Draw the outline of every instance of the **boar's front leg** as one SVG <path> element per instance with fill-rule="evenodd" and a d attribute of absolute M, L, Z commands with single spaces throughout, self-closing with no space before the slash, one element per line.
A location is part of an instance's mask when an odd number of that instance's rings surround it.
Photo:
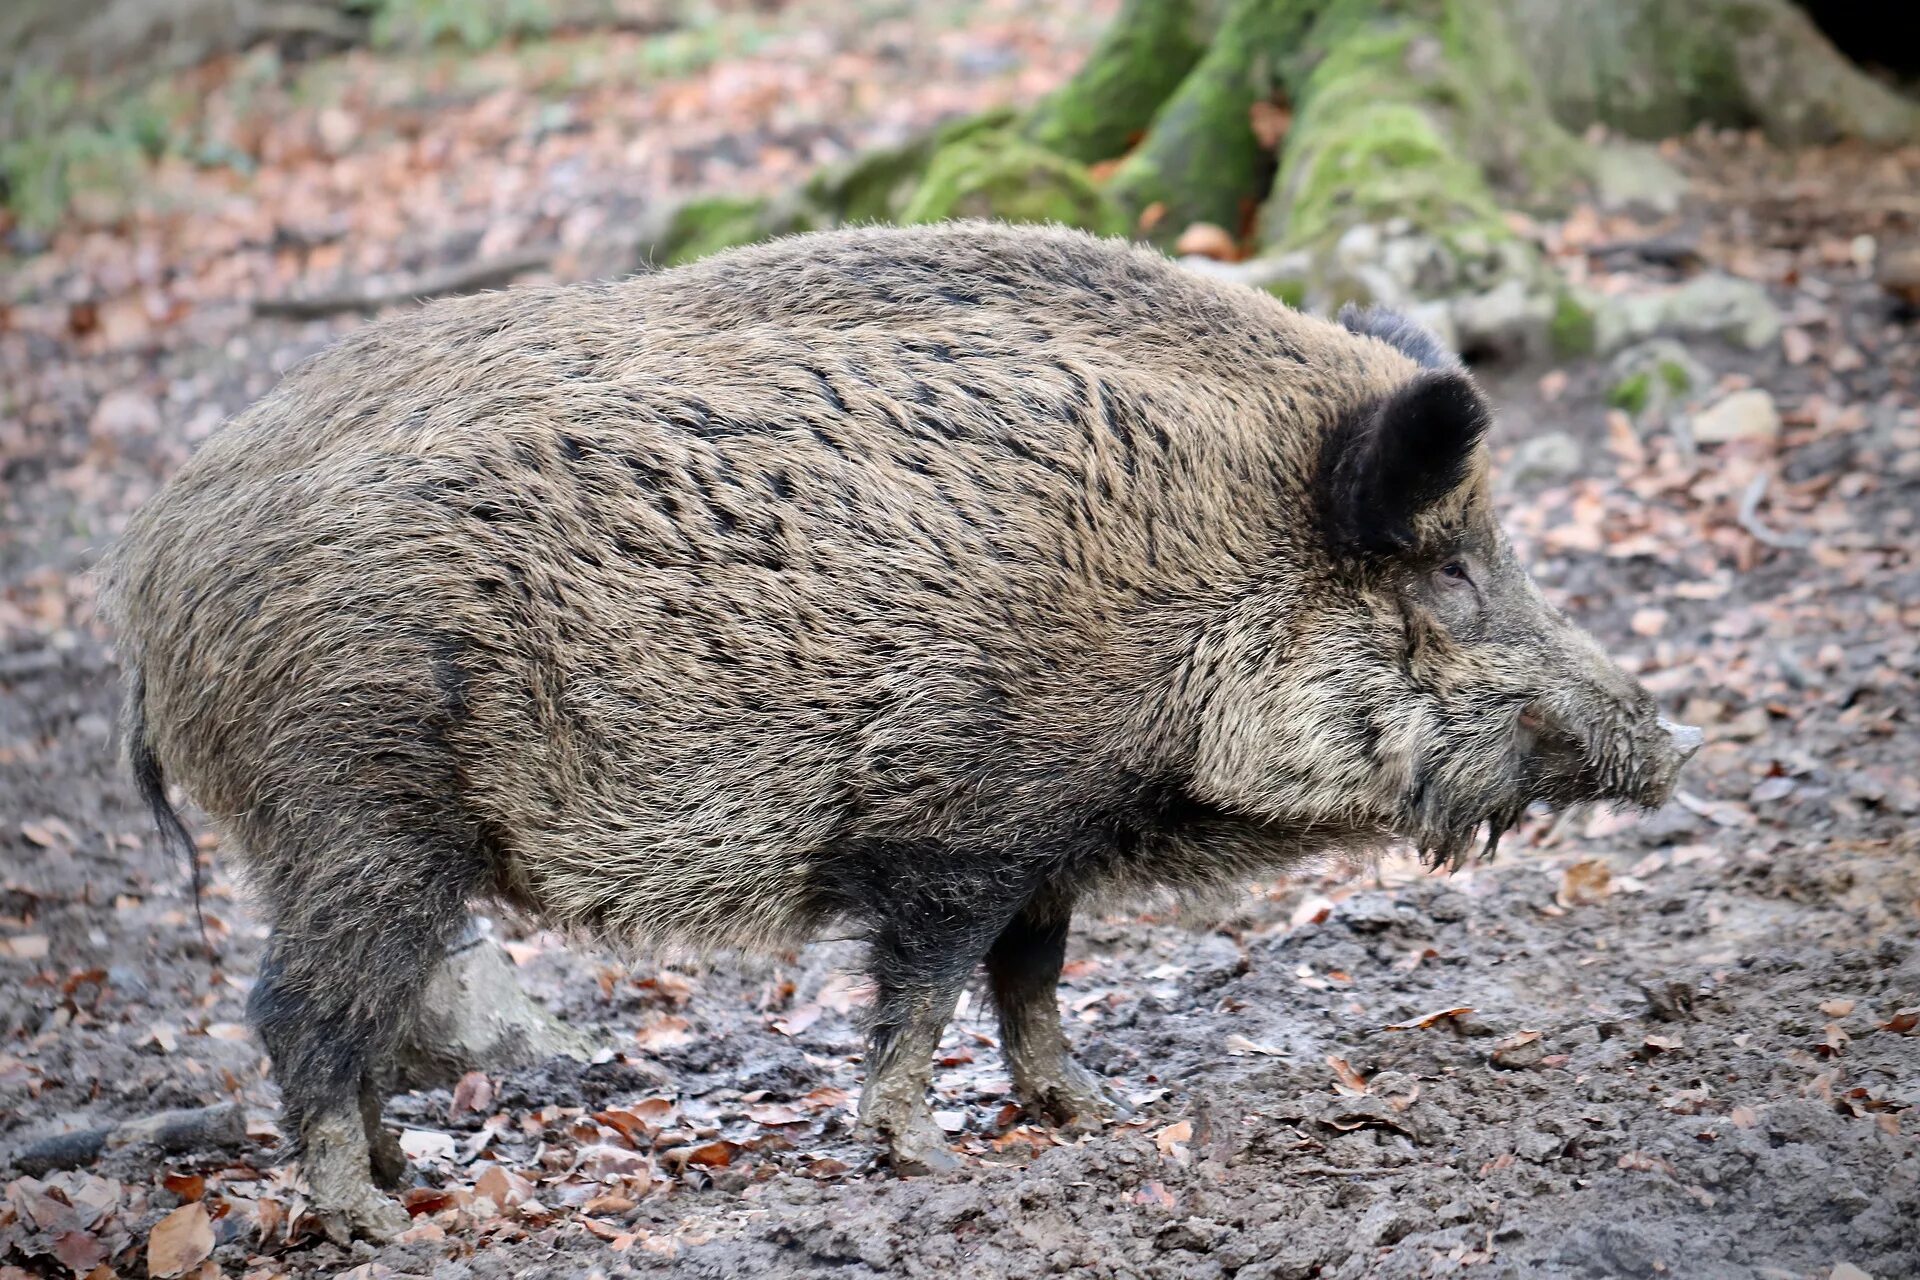
<path fill-rule="evenodd" d="M 1021 899 L 985 879 L 959 874 L 943 880 L 936 871 L 932 884 L 873 886 L 869 909 L 878 907 L 881 918 L 872 943 L 870 966 L 878 990 L 869 1024 L 869 1046 L 859 1114 L 860 1124 L 886 1143 L 894 1170 L 909 1175 L 944 1171 L 958 1164 L 928 1105 L 934 1054 L 963 988 Z M 928 865 L 921 850 L 889 861 L 895 866 Z M 964 864 L 956 859 L 944 863 L 949 872 Z"/>
<path fill-rule="evenodd" d="M 1003 1052 L 1018 1099 L 1031 1112 L 1055 1124 L 1091 1127 L 1125 1109 L 1088 1070 L 1072 1059 L 1058 1009 L 1057 990 L 1070 925 L 1070 904 L 1041 901 L 1030 904 L 1004 928 L 986 956 L 986 967 L 1001 1026 Z"/>

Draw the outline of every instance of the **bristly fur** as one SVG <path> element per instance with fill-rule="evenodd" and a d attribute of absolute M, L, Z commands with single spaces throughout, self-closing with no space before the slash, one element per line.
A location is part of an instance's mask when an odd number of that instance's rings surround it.
<path fill-rule="evenodd" d="M 1315 856 L 1410 838 L 1441 861 L 1462 857 L 1481 823 L 1510 824 L 1530 800 L 1655 795 L 1672 782 L 1650 698 L 1539 597 L 1493 523 L 1483 441 L 1488 411 L 1467 374 L 1377 315 L 1334 325 L 1177 267 L 1152 251 L 1061 230 L 965 224 L 801 236 L 614 283 L 518 290 L 442 302 L 353 333 L 216 434 L 135 518 L 104 566 L 104 595 L 137 691 L 137 780 L 153 803 L 164 766 L 212 816 L 273 925 L 251 1004 L 324 1210 L 359 1232 L 405 1224 L 366 1182 L 385 1058 L 471 896 L 502 898 L 551 924 L 632 945 L 784 947 L 850 919 L 868 932 L 878 990 L 863 1112 L 906 1168 L 939 1154 L 924 1095 L 932 1048 L 962 982 L 986 962 L 1018 1092 L 1048 1115 L 1092 1105 L 1094 1086 L 1065 1060 L 1052 987 L 1074 905 L 1105 888 L 1209 890 Z M 1464 597 L 1427 573 L 1440 554 L 1469 557 L 1483 579 Z"/>
<path fill-rule="evenodd" d="M 1338 322 L 1352 332 L 1377 338 L 1395 348 L 1425 368 L 1448 369 L 1461 367 L 1457 355 L 1445 346 L 1434 332 L 1399 312 L 1379 307 L 1362 308 L 1349 302 L 1338 313 Z"/>

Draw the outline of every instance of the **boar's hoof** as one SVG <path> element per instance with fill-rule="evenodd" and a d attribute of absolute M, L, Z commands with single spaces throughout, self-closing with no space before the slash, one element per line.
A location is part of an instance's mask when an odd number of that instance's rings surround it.
<path fill-rule="evenodd" d="M 1022 1081 L 1019 1093 L 1026 1110 L 1051 1123 L 1073 1132 L 1094 1132 L 1115 1118 L 1130 1116 L 1133 1110 L 1101 1080 L 1071 1058 L 1062 1058 L 1055 1069 L 1044 1076 Z"/>
<path fill-rule="evenodd" d="M 378 1244 L 390 1243 L 410 1227 L 410 1216 L 398 1202 L 367 1185 L 357 1194 L 332 1204 L 315 1204 L 316 1211 L 326 1236 L 336 1244 L 347 1245 L 356 1237 Z"/>
<path fill-rule="evenodd" d="M 959 1161 L 950 1148 L 943 1133 L 928 1118 L 899 1132 L 889 1132 L 887 1140 L 889 1161 L 894 1171 L 901 1176 L 918 1176 L 947 1172 L 959 1167 Z"/>

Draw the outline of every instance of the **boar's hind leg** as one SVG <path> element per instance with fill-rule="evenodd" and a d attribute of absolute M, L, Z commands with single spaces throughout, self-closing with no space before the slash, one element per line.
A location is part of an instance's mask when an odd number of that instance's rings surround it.
<path fill-rule="evenodd" d="M 479 881 L 476 853 L 427 835 L 363 836 L 336 829 L 323 849 L 289 838 L 272 858 L 254 858 L 273 925 L 248 1012 L 267 1049 L 282 1098 L 284 1127 L 292 1140 L 325 1230 L 333 1239 L 390 1239 L 408 1226 L 407 1212 L 374 1187 L 374 1175 L 395 1180 L 405 1173 L 404 1157 L 378 1126 L 395 1043 L 413 1019 L 427 975 L 463 922 L 467 897 Z"/>
<path fill-rule="evenodd" d="M 986 956 L 986 967 L 1001 1026 L 1003 1051 L 1018 1099 L 1030 1111 L 1056 1124 L 1095 1125 L 1123 1108 L 1091 1073 L 1072 1059 L 1061 1022 L 1056 990 L 1066 947 L 1071 910 L 1067 905 L 1036 902 L 1021 912 L 1002 931 Z"/>

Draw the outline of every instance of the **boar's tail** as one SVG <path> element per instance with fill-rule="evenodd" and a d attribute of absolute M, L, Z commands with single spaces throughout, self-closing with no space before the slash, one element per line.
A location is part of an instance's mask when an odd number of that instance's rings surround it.
<path fill-rule="evenodd" d="M 203 946 L 211 957 L 213 950 L 207 933 L 203 909 L 203 877 L 193 838 L 168 797 L 164 771 L 152 748 L 148 735 L 144 680 L 136 668 L 131 675 L 127 719 L 128 758 L 137 792 L 152 816 L 163 845 L 185 858 L 190 873 L 195 919 Z"/>

